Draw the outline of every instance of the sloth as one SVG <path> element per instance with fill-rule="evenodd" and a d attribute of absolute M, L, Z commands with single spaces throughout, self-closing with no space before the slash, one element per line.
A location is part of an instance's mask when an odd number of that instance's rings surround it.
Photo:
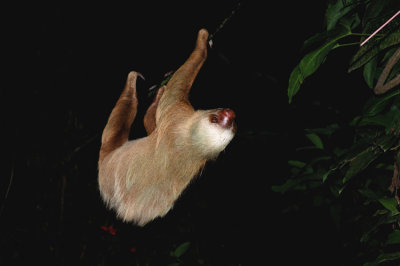
<path fill-rule="evenodd" d="M 158 217 L 162 217 L 172 208 L 174 203 L 193 178 L 201 171 L 208 160 L 216 159 L 219 153 L 224 150 L 236 133 L 235 113 L 230 108 L 221 108 L 209 110 L 194 110 L 188 99 L 188 94 L 197 75 L 207 57 L 207 49 L 208 31 L 202 28 L 198 33 L 195 48 L 183 65 L 176 71 L 166 85 L 160 88 L 144 117 L 144 124 L 148 136 L 133 140 L 128 140 L 130 129 L 137 112 L 137 104 L 136 81 L 140 74 L 133 71 L 129 73 L 125 87 L 110 115 L 102 135 L 101 145 L 98 164 L 99 172 L 98 179 L 100 194 L 108 207 L 115 210 L 118 217 L 126 222 L 130 222 L 142 226 Z"/>

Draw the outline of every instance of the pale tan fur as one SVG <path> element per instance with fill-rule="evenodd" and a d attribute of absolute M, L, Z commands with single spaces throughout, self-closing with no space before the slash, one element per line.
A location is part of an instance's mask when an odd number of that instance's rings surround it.
<path fill-rule="evenodd" d="M 201 110 L 195 111 L 188 101 L 188 94 L 196 76 L 207 56 L 207 43 L 208 34 L 206 30 L 200 30 L 195 48 L 187 61 L 176 72 L 166 86 L 160 89 L 153 103 L 149 108 L 144 121 L 148 136 L 128 142 L 129 129 L 136 115 L 137 102 L 136 91 L 136 83 L 137 73 L 132 72 L 128 75 L 127 84 L 111 114 L 102 136 L 102 145 L 99 158 L 99 186 L 101 194 L 108 206 L 116 210 L 119 217 L 126 221 L 130 221 L 142 226 L 155 218 L 164 216 L 172 207 L 175 201 L 189 183 L 203 167 L 207 160 L 215 158 L 226 146 L 234 134 L 235 126 L 222 129 L 216 125 L 210 123 L 210 115 L 219 113 L 220 109 L 205 111 Z M 218 145 L 218 136 L 202 136 L 203 131 L 212 132 L 208 135 L 217 135 L 221 132 L 227 136 L 222 143 Z M 211 145 L 207 143 L 217 143 L 217 147 Z M 216 127 L 211 129 L 204 130 L 205 127 Z M 209 142 L 209 137 L 217 140 Z"/>

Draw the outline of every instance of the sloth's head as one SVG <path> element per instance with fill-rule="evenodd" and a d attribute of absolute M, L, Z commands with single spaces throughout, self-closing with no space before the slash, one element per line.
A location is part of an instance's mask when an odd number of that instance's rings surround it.
<path fill-rule="evenodd" d="M 197 150 L 204 156 L 211 159 L 217 157 L 220 152 L 225 149 L 234 136 L 236 131 L 235 114 L 232 110 L 227 108 L 223 109 L 222 109 L 205 110 L 207 111 L 202 110 L 196 111 L 194 122 L 191 126 L 191 141 L 195 148 Z"/>

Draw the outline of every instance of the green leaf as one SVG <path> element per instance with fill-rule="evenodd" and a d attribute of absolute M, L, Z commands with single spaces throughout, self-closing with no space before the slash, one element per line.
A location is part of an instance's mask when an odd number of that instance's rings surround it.
<path fill-rule="evenodd" d="M 390 253 L 380 254 L 376 260 L 375 262 L 378 264 L 388 261 L 391 261 L 400 259 L 400 252 L 393 252 L 395 253 Z"/>
<path fill-rule="evenodd" d="M 378 35 L 387 34 L 383 37 L 376 36 L 368 41 L 367 43 L 360 47 L 357 52 L 350 61 L 350 66 L 347 72 L 351 72 L 361 67 L 367 63 L 380 52 L 384 50 L 389 47 L 396 45 L 400 43 L 400 21 L 394 20 L 385 27 L 381 31 Z M 374 22 L 374 26 L 370 26 L 370 22 L 365 28 L 365 32 L 370 33 L 368 29 L 369 27 L 373 31 L 384 23 L 387 19 L 380 18 L 381 24 Z"/>
<path fill-rule="evenodd" d="M 299 167 L 297 168 L 302 168 L 306 166 L 306 163 L 301 161 L 293 160 L 289 160 L 288 163 L 290 166 Z"/>
<path fill-rule="evenodd" d="M 386 37 L 384 38 L 380 44 L 380 49 L 383 50 L 389 47 L 396 45 L 400 43 L 400 29 L 390 34 Z"/>
<path fill-rule="evenodd" d="M 377 200 L 378 197 L 374 190 L 369 189 L 365 188 L 367 189 L 358 189 L 358 192 L 365 197 L 372 200 Z"/>
<path fill-rule="evenodd" d="M 357 13 L 355 13 L 350 16 L 341 18 L 339 22 L 339 23 L 345 27 L 350 31 L 355 28 L 360 24 L 360 19 Z"/>
<path fill-rule="evenodd" d="M 338 25 L 338 35 L 327 41 L 321 46 L 305 55 L 297 66 L 293 70 L 289 78 L 288 94 L 289 102 L 290 104 L 293 97 L 299 90 L 301 85 L 307 77 L 314 73 L 320 66 L 324 61 L 329 52 L 334 48 L 338 40 L 347 36 L 351 33 L 347 28 L 341 25 Z"/>
<path fill-rule="evenodd" d="M 353 4 L 354 0 L 342 1 L 344 0 L 336 0 L 334 1 L 330 1 L 326 10 L 325 17 L 327 28 L 328 31 L 334 28 L 339 20 L 349 12 L 357 6 Z"/>
<path fill-rule="evenodd" d="M 397 260 L 400 259 L 400 252 L 396 252 L 392 253 L 388 253 L 380 254 L 374 262 L 368 262 L 363 264 L 363 266 L 375 266 L 384 262 Z M 392 265 L 391 263 L 390 265 Z M 396 265 L 398 265 L 397 263 Z"/>
<path fill-rule="evenodd" d="M 363 75 L 368 87 L 372 89 L 374 86 L 374 81 L 378 62 L 377 57 L 373 57 L 369 62 L 364 65 Z"/>
<path fill-rule="evenodd" d="M 393 147 L 393 146 L 396 142 L 398 139 L 400 137 L 395 135 L 389 134 L 385 135 L 384 135 L 378 138 L 375 143 L 379 148 L 381 150 L 384 152 L 388 151 L 389 149 Z"/>
<path fill-rule="evenodd" d="M 368 115 L 373 116 L 377 114 L 383 110 L 386 106 L 388 101 L 392 98 L 398 95 L 400 95 L 400 90 L 396 90 L 386 94 L 382 97 L 375 96 L 372 101 L 369 102 L 365 109 L 366 109 L 365 114 Z"/>
<path fill-rule="evenodd" d="M 304 42 L 302 48 L 303 51 L 312 46 L 316 47 L 321 45 L 326 42 L 334 39 L 343 34 L 344 30 L 346 27 L 343 25 L 339 25 L 339 26 L 325 32 L 321 32 L 314 35 L 309 38 L 305 41 Z"/>
<path fill-rule="evenodd" d="M 355 156 L 350 162 L 350 166 L 345 175 L 343 179 L 343 183 L 345 183 L 350 179 L 369 166 L 369 164 L 375 160 L 381 153 L 381 151 L 377 150 L 375 147 L 371 146 L 366 149 L 360 153 Z"/>
<path fill-rule="evenodd" d="M 387 215 L 389 211 L 385 209 L 380 209 L 376 211 L 373 215 L 373 217 L 381 216 L 386 215 Z M 381 224 L 383 223 L 378 223 Z"/>
<path fill-rule="evenodd" d="M 394 146 L 399 137 L 400 136 L 389 134 L 387 135 L 383 135 L 379 137 L 372 140 L 373 141 L 368 147 L 364 149 L 360 152 L 355 153 L 355 155 L 351 154 L 353 156 L 345 159 L 338 165 L 344 165 L 348 162 L 350 162 L 350 165 L 342 181 L 344 184 L 351 178 L 359 173 L 366 168 L 382 154 L 387 151 Z"/>
<path fill-rule="evenodd" d="M 190 246 L 190 242 L 185 242 L 183 243 L 177 247 L 174 251 L 171 252 L 171 256 L 176 258 L 180 258 L 189 248 Z"/>
<path fill-rule="evenodd" d="M 365 231 L 360 239 L 361 242 L 364 243 L 368 242 L 373 234 L 377 232 L 380 226 L 384 224 L 391 224 L 397 222 L 398 218 L 399 218 L 397 214 L 392 213 L 391 211 L 389 214 L 387 210 L 379 210 L 372 216 L 381 216 L 377 222 L 366 232 Z"/>
<path fill-rule="evenodd" d="M 350 61 L 350 66 L 348 70 L 349 73 L 361 67 L 367 63 L 380 52 L 379 48 L 376 44 L 377 40 L 370 40 L 370 41 L 363 45 L 352 58 Z"/>
<path fill-rule="evenodd" d="M 322 182 L 324 183 L 327 179 L 329 175 L 333 172 L 334 172 L 334 169 L 331 169 L 329 170 L 325 173 L 322 175 Z"/>
<path fill-rule="evenodd" d="M 294 175 L 297 178 L 290 178 L 286 180 L 284 184 L 271 186 L 271 190 L 275 192 L 284 193 L 290 190 L 306 190 L 312 188 L 318 187 L 322 184 L 321 179 L 322 174 L 323 170 L 318 169 L 316 171 L 310 166 L 304 167 L 299 172 L 299 168 L 293 168 L 297 170 Z"/>
<path fill-rule="evenodd" d="M 362 118 L 358 125 L 361 126 L 371 125 L 378 126 L 388 127 L 389 124 L 391 124 L 391 118 L 385 115 L 375 115 L 377 116 L 369 117 Z"/>
<path fill-rule="evenodd" d="M 308 133 L 310 134 L 306 134 L 306 137 L 314 144 L 316 148 L 320 149 L 324 149 L 323 143 L 319 136 L 317 134 L 313 133 Z"/>
<path fill-rule="evenodd" d="M 391 0 L 379 0 L 377 1 L 370 1 L 367 5 L 364 16 L 363 17 L 363 25 L 367 24 L 367 22 L 379 16 L 384 7 L 389 3 L 390 3 Z"/>
<path fill-rule="evenodd" d="M 395 230 L 391 233 L 389 234 L 386 244 L 400 244 L 400 230 L 396 229 L 398 230 Z"/>
<path fill-rule="evenodd" d="M 341 127 L 337 124 L 331 124 L 321 128 L 319 128 L 305 129 L 306 132 L 314 133 L 319 135 L 323 135 L 330 136 L 334 133 L 338 131 L 340 128 Z"/>
<path fill-rule="evenodd" d="M 305 77 L 303 75 L 300 70 L 300 66 L 298 64 L 293 70 L 289 78 L 289 84 L 288 91 L 289 103 L 291 103 L 293 96 L 299 91 L 300 87 L 300 86 L 303 82 Z"/>
<path fill-rule="evenodd" d="M 384 207 L 388 210 L 392 212 L 394 215 L 399 213 L 398 208 L 397 210 L 398 205 L 396 199 L 394 198 L 382 198 L 378 200 L 382 205 Z"/>
<path fill-rule="evenodd" d="M 326 58 L 327 55 L 332 49 L 336 43 L 336 42 L 329 42 L 321 47 L 309 53 L 305 56 L 303 58 L 300 62 L 295 68 L 292 72 L 289 78 L 289 84 L 288 91 L 289 103 L 291 103 L 293 97 L 299 90 L 301 85 L 304 81 L 304 79 L 314 73 L 323 62 Z"/>
<path fill-rule="evenodd" d="M 319 48 L 309 53 L 305 56 L 303 58 L 300 62 L 299 67 L 304 77 L 307 77 L 316 71 L 318 68 L 324 61 L 327 55 L 331 50 L 336 43 L 336 40 L 328 42 Z"/>
<path fill-rule="evenodd" d="M 271 187 L 271 190 L 275 192 L 284 193 L 296 186 L 300 183 L 298 180 L 290 179 L 288 179 L 284 184 L 280 185 L 275 185 Z"/>

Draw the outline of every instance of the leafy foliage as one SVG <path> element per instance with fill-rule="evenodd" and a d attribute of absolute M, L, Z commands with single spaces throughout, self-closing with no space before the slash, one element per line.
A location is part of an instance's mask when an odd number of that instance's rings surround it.
<path fill-rule="evenodd" d="M 352 261 L 360 262 L 366 265 L 376 265 L 386 262 L 400 263 L 400 213 L 399 209 L 400 203 L 399 195 L 400 181 L 399 171 L 400 163 L 400 90 L 398 84 L 381 96 L 372 96 L 365 102 L 362 112 L 355 117 L 349 119 L 350 123 L 346 125 L 332 124 L 323 128 L 305 129 L 304 138 L 309 140 L 310 145 L 296 149 L 300 160 L 294 158 L 288 162 L 291 174 L 285 183 L 272 187 L 273 191 L 283 193 L 290 191 L 301 191 L 314 194 L 316 204 L 324 204 L 329 208 L 338 228 L 346 228 L 350 223 L 361 230 L 356 234 L 349 236 L 343 246 L 352 247 L 358 246 L 360 252 L 353 255 Z M 304 50 L 309 50 L 290 74 L 288 90 L 289 103 L 291 103 L 306 78 L 315 73 L 325 61 L 332 50 L 357 45 L 383 24 L 400 9 L 400 3 L 396 0 L 373 0 L 369 1 L 343 0 L 334 0 L 329 2 L 325 13 L 326 31 L 315 35 L 304 42 Z M 362 76 L 369 88 L 374 88 L 388 61 L 399 47 L 400 41 L 400 16 L 391 22 L 365 44 L 358 49 L 350 60 L 348 72 L 362 69 Z M 387 80 L 388 81 L 399 75 L 400 61 L 392 68 Z M 343 142 L 343 131 L 347 137 L 347 142 Z"/>
<path fill-rule="evenodd" d="M 181 261 L 180 258 L 186 253 L 189 248 L 191 243 L 189 242 L 185 242 L 176 247 L 176 249 L 170 252 L 170 256 L 176 259 L 178 261 L 169 265 L 170 266 L 176 266 L 181 265 Z"/>

